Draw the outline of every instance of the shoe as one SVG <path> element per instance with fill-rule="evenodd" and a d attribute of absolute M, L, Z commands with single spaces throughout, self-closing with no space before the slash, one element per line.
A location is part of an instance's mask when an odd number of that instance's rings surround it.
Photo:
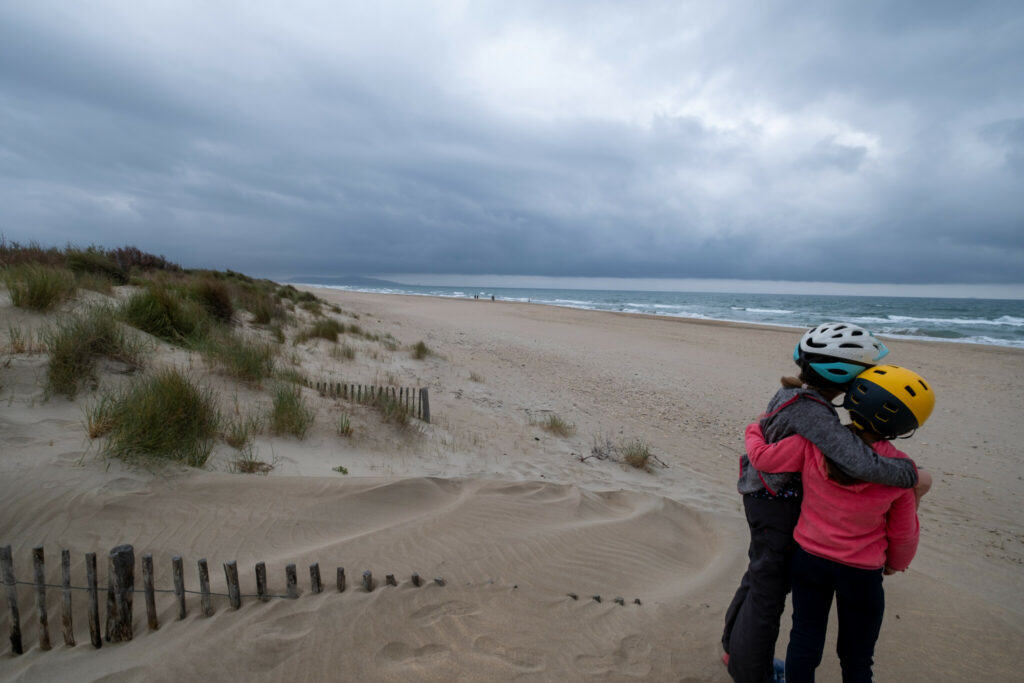
<path fill-rule="evenodd" d="M 777 658 L 773 660 L 773 679 L 774 683 L 785 683 L 785 662 Z"/>

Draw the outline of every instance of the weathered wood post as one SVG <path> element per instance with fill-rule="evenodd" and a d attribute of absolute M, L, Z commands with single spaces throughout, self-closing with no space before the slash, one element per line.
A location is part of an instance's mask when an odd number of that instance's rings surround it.
<path fill-rule="evenodd" d="M 64 643 L 68 646 L 75 646 L 75 642 L 72 617 L 72 604 L 70 562 L 70 551 L 64 548 L 61 553 L 62 597 L 62 626 Z"/>
<path fill-rule="evenodd" d="M 262 602 L 266 602 L 270 599 L 267 593 L 266 564 L 260 560 L 255 566 L 255 572 L 256 578 L 258 599 Z"/>
<path fill-rule="evenodd" d="M 413 573 L 411 579 L 412 582 L 415 587 L 421 587 L 421 579 L 419 573 Z"/>
<path fill-rule="evenodd" d="M 105 637 L 108 642 L 117 642 L 133 640 L 133 605 L 134 583 L 134 548 L 130 545 L 124 544 L 114 547 L 110 552 L 108 558 L 108 592 L 106 633 Z"/>
<path fill-rule="evenodd" d="M 389 586 L 397 586 L 397 582 L 394 574 L 387 574 L 385 583 Z"/>
<path fill-rule="evenodd" d="M 212 605 L 210 590 L 208 564 L 205 558 L 198 559 L 198 569 L 201 597 L 201 609 L 203 616 L 207 617 L 211 616 L 214 612 Z"/>
<path fill-rule="evenodd" d="M 88 614 L 88 619 L 91 644 L 97 649 L 102 646 L 102 639 L 100 633 L 100 628 L 98 598 L 97 571 L 97 562 L 96 553 L 86 553 L 86 566 L 89 607 Z"/>
<path fill-rule="evenodd" d="M 155 594 L 153 568 L 153 559 L 151 554 L 146 554 L 142 556 L 142 569 L 148 628 L 152 631 L 158 630 L 159 626 L 155 603 Z"/>
<path fill-rule="evenodd" d="M 367 592 L 372 592 L 374 585 L 372 574 L 371 570 L 367 570 L 363 572 L 362 578 L 362 582 L 364 587 Z"/>
<path fill-rule="evenodd" d="M 287 597 L 290 599 L 298 599 L 296 564 L 290 564 L 286 566 L 286 577 Z"/>
<path fill-rule="evenodd" d="M 338 592 L 344 592 L 346 587 L 346 582 L 345 571 L 343 567 L 337 567 L 337 588 Z"/>
<path fill-rule="evenodd" d="M 422 420 L 426 423 L 430 423 L 430 419 L 429 396 L 427 387 L 420 388 L 420 396 L 422 408 Z"/>
<path fill-rule="evenodd" d="M 241 599 L 237 567 L 237 562 L 233 560 L 223 564 L 228 591 L 229 601 L 233 609 L 240 609 L 241 605 Z"/>
<path fill-rule="evenodd" d="M 17 655 L 23 654 L 23 648 L 20 625 L 20 618 L 17 599 L 16 581 L 13 566 L 11 545 L 0 548 L 0 571 L 5 589 L 8 606 L 11 618 L 9 637 L 13 653 Z"/>
<path fill-rule="evenodd" d="M 36 589 L 36 603 L 39 625 L 39 648 L 44 651 L 52 649 L 49 636 L 46 606 L 44 560 L 43 546 L 36 546 L 32 551 L 35 583 Z"/>
<path fill-rule="evenodd" d="M 318 594 L 322 592 L 322 588 L 321 577 L 318 563 L 313 563 L 310 567 L 311 592 L 314 594 Z"/>
<path fill-rule="evenodd" d="M 178 605 L 178 620 L 183 620 L 187 615 L 185 596 L 185 588 L 183 570 L 183 562 L 181 556 L 172 556 L 172 569 L 174 585 L 174 592 L 176 596 Z"/>

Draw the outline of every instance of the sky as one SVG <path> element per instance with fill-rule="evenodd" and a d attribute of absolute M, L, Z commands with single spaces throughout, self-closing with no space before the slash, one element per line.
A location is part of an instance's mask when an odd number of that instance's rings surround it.
<path fill-rule="evenodd" d="M 514 2 L 418 1 L 335 2 L 35 0 L 0 3 L 0 233 L 8 242 L 139 247 L 191 267 L 227 268 L 266 277 L 402 274 L 407 278 L 501 277 L 775 281 L 941 287 L 942 291 L 1024 290 L 1024 5 L 1018 1 L 706 2 L 518 0 Z"/>

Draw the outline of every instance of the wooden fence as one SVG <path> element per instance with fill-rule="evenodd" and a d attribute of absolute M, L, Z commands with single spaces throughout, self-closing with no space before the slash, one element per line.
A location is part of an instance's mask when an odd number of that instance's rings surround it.
<path fill-rule="evenodd" d="M 385 399 L 393 401 L 399 405 L 403 406 L 410 415 L 419 419 L 426 423 L 430 423 L 429 393 L 427 388 L 412 388 L 388 386 L 362 385 L 320 381 L 307 384 L 322 394 L 359 403 L 369 403 Z"/>
<path fill-rule="evenodd" d="M 240 609 L 243 598 L 256 598 L 263 603 L 275 598 L 295 599 L 299 597 L 296 564 L 288 564 L 285 569 L 286 595 L 275 595 L 268 592 L 266 564 L 258 561 L 255 566 L 257 592 L 254 596 L 240 593 L 237 562 L 231 561 L 223 564 L 228 594 L 211 592 L 207 559 L 203 558 L 197 562 L 200 591 L 185 590 L 183 559 L 179 555 L 172 558 L 173 589 L 158 589 L 154 587 L 153 557 L 147 554 L 141 557 L 143 591 L 135 590 L 135 554 L 132 545 L 118 545 L 108 555 L 107 587 L 99 586 L 97 582 L 97 559 L 95 553 L 85 553 L 87 587 L 71 586 L 70 550 L 61 550 L 61 585 L 46 584 L 43 546 L 33 548 L 33 582 L 16 581 L 10 545 L 0 548 L 0 569 L 10 615 L 10 641 L 13 654 L 23 654 L 23 647 L 17 585 L 34 586 L 36 610 L 39 624 L 38 642 L 41 650 L 51 650 L 46 602 L 46 588 L 60 588 L 62 592 L 61 614 L 64 643 L 68 646 L 76 645 L 72 617 L 72 591 L 88 592 L 88 621 L 91 644 L 100 649 L 104 639 L 108 642 L 129 641 L 133 636 L 133 598 L 136 593 L 144 593 L 148 627 L 151 632 L 159 629 L 156 605 L 156 593 L 174 593 L 177 606 L 177 618 L 182 621 L 187 615 L 186 594 L 200 595 L 200 612 L 205 618 L 214 614 L 213 596 L 227 597 L 232 609 Z M 323 593 L 319 563 L 309 566 L 311 594 Z M 368 593 L 378 586 L 371 571 L 367 570 L 361 575 L 360 588 Z M 106 620 L 102 639 L 100 633 L 99 593 L 106 590 Z M 346 591 L 346 575 L 343 567 L 336 567 L 336 587 L 338 592 Z M 419 588 L 425 583 L 417 573 L 412 573 L 410 583 Z M 385 577 L 385 586 L 398 586 L 398 581 L 392 573 Z M 438 577 L 432 581 L 439 586 L 447 585 L 444 578 Z"/>

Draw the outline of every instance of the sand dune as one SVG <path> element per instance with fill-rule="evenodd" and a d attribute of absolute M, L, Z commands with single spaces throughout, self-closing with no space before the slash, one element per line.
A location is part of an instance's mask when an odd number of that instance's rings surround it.
<path fill-rule="evenodd" d="M 74 584 L 84 585 L 83 552 L 104 553 L 121 542 L 154 556 L 157 587 L 171 587 L 171 556 L 183 556 L 189 590 L 197 589 L 195 562 L 209 559 L 214 592 L 225 591 L 222 562 L 238 561 L 244 594 L 255 594 L 254 563 L 267 562 L 271 592 L 284 593 L 284 565 L 296 563 L 303 595 L 297 600 L 245 601 L 237 613 L 219 596 L 213 617 L 200 617 L 198 596 L 189 595 L 189 617 L 177 622 L 173 595 L 158 594 L 159 632 L 147 633 L 141 595 L 137 596 L 135 640 L 93 650 L 88 641 L 84 599 L 76 595 L 76 647 L 40 652 L 30 587 L 19 587 L 25 655 L 0 654 L 0 678 L 7 680 L 355 680 L 410 681 L 596 680 L 727 681 L 718 643 L 724 609 L 745 566 L 746 529 L 734 483 L 742 427 L 762 410 L 780 374 L 790 372 L 794 330 L 697 323 L 515 304 L 317 291 L 405 345 L 424 339 L 438 355 L 419 362 L 402 350 L 349 362 L 330 360 L 326 345 L 297 348 L 306 373 L 367 384 L 389 374 L 410 386 L 429 386 L 434 422 L 409 432 L 393 431 L 353 405 L 306 391 L 319 416 L 307 439 L 261 436 L 258 453 L 277 466 L 268 477 L 229 473 L 230 448 L 219 446 L 209 470 L 140 470 L 99 458 L 82 425 L 88 392 L 75 401 L 44 399 L 39 385 L 46 357 L 16 354 L 0 372 L 0 544 L 12 544 L 19 579 L 31 577 L 31 547 L 45 545 L 50 583 L 57 583 L 59 549 L 71 549 Z M 914 439 L 898 444 L 935 474 L 936 486 L 921 507 L 922 547 L 909 572 L 886 580 L 887 613 L 875 663 L 878 680 L 1021 680 L 1017 656 L 1024 633 L 1024 529 L 1018 515 L 1022 490 L 1017 444 L 1024 440 L 1024 353 L 1009 349 L 893 341 L 893 360 L 921 370 L 936 386 L 939 403 L 931 422 Z M 646 472 L 588 456 L 596 441 L 641 438 L 664 464 Z M 366 592 L 357 585 L 363 570 L 395 575 L 400 585 Z M 577 427 L 569 437 L 552 436 L 537 425 L 548 414 L 560 415 Z M 351 438 L 337 437 L 330 424 L 345 409 L 358 425 Z M 51 637 L 59 643 L 59 590 L 48 591 Z M 327 588 L 322 595 L 309 594 L 308 565 L 318 562 Z M 820 680 L 838 680 L 833 631 Z M 237 389 L 243 407 L 266 401 L 258 390 Z M 349 588 L 340 595 L 333 586 L 335 567 L 345 567 Z M 197 366 L 193 370 L 231 395 L 222 378 Z M 0 314 L 43 324 L 1 302 Z M 419 588 L 409 582 L 414 571 L 427 581 Z M 165 349 L 166 362 L 186 362 Z"/>

